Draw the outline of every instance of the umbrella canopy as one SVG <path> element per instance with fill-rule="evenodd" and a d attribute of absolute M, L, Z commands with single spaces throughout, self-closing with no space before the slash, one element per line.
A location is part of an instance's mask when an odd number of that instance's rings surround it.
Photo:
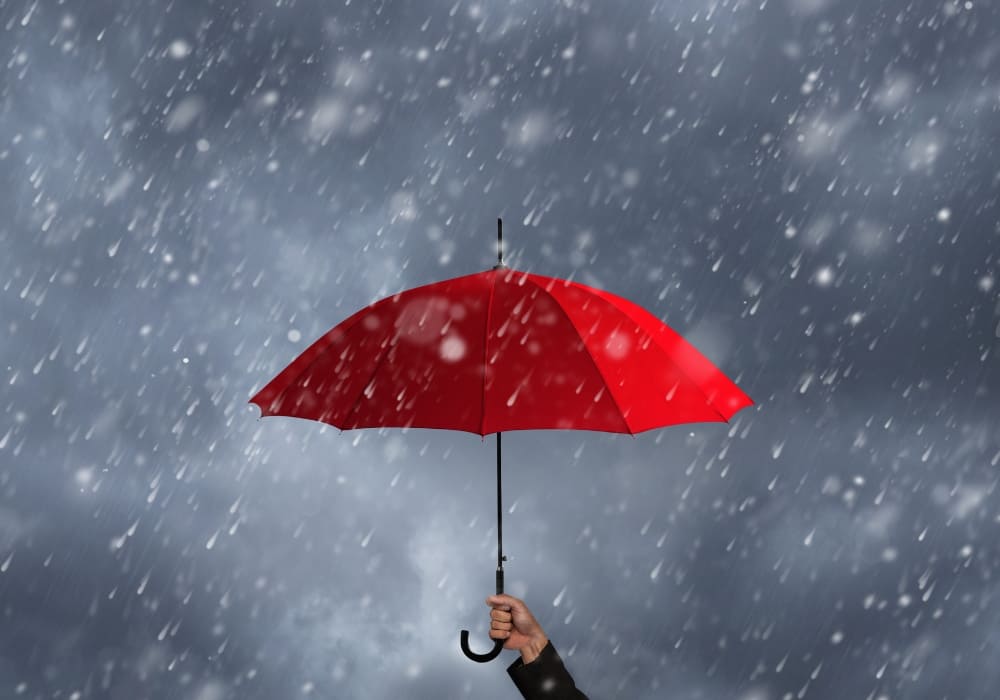
<path fill-rule="evenodd" d="M 528 429 L 578 429 L 633 433 L 682 422 L 725 421 L 753 401 L 685 339 L 647 311 L 620 296 L 574 282 L 500 268 L 422 286 L 385 298 L 354 314 L 322 336 L 251 399 L 266 415 L 282 415 L 322 421 L 343 429 L 374 427 L 442 428 L 481 434 Z"/>

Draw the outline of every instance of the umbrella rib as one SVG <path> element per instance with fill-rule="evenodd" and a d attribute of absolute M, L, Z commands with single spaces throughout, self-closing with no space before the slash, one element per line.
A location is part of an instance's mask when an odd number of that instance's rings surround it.
<path fill-rule="evenodd" d="M 722 422 L 729 423 L 729 419 L 724 416 L 709 398 L 699 383 L 693 380 L 687 373 L 679 363 L 670 362 L 676 369 L 702 396 L 705 400 L 705 404 L 722 419 Z M 613 299 L 609 299 L 603 295 L 599 297 L 606 302 L 616 311 L 626 318 L 630 318 L 629 314 L 615 303 Z M 667 356 L 668 360 L 670 359 L 669 355 L 659 343 L 654 341 L 655 346 L 663 350 Z M 677 334 L 681 341 L 690 344 L 679 334 Z M 702 354 L 699 350 L 697 354 Z M 658 318 L 658 322 L 662 323 Z M 696 352 L 698 348 L 694 348 Z"/>
<path fill-rule="evenodd" d="M 383 364 L 386 358 L 394 346 L 391 337 L 386 337 L 388 341 L 383 350 L 376 359 L 376 362 L 367 380 L 362 386 L 356 398 L 349 408 L 338 421 L 340 422 L 346 422 L 347 418 L 351 415 L 360 403 L 368 387 Z M 351 429 L 349 427 L 341 429 Z"/>
<path fill-rule="evenodd" d="M 482 378 L 481 409 L 479 434 L 485 437 L 486 393 L 486 384 L 488 356 L 488 342 L 490 331 L 490 326 L 492 315 L 492 309 L 494 298 L 496 279 L 499 272 L 495 271 L 491 277 L 490 290 L 487 307 L 486 324 L 484 331 L 483 367 Z"/>
<path fill-rule="evenodd" d="M 601 369 L 586 343 L 582 342 L 583 348 L 586 355 L 590 360 L 616 408 L 618 413 L 621 417 L 626 429 L 626 432 L 631 435 L 635 434 L 628 422 L 627 418 L 624 414 L 611 386 Z M 544 287 L 533 279 L 531 275 L 526 275 L 527 279 L 536 287 L 551 298 L 556 306 L 565 317 L 583 342 L 583 335 L 570 315 L 562 305 L 557 297 Z"/>

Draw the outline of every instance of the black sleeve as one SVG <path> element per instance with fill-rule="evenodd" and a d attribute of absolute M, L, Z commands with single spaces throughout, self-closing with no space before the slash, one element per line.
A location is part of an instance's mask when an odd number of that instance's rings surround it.
<path fill-rule="evenodd" d="M 526 700 L 588 700 L 586 696 L 578 689 L 550 641 L 542 650 L 537 658 L 526 665 L 520 657 L 508 667 L 507 671 L 516 686 Z"/>

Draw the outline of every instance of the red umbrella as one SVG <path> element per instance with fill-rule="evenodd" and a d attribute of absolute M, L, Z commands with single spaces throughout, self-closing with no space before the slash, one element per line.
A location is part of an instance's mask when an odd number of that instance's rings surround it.
<path fill-rule="evenodd" d="M 644 309 L 621 297 L 579 283 L 508 269 L 502 262 L 502 223 L 498 220 L 498 264 L 493 269 L 418 287 L 375 302 L 334 327 L 304 351 L 251 399 L 265 416 L 280 415 L 321 421 L 342 429 L 377 427 L 438 428 L 497 435 L 498 594 L 503 588 L 502 527 L 500 501 L 501 432 L 530 429 L 581 429 L 633 434 L 671 424 L 727 420 L 753 401 L 681 336 Z M 463 629 L 462 649 L 473 660 L 489 661 L 499 653 L 505 641 L 496 639 L 493 651 L 482 655 L 471 652 Z"/>

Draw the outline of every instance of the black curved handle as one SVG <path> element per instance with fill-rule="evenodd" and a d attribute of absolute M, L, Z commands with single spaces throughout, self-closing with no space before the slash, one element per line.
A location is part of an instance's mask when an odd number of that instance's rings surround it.
<path fill-rule="evenodd" d="M 471 651 L 468 644 L 469 634 L 468 630 L 461 630 L 460 637 L 461 648 L 466 657 L 479 663 L 483 663 L 491 661 L 499 655 L 506 641 L 502 639 L 494 639 L 494 646 L 492 650 L 484 654 L 479 654 Z M 496 594 L 502 594 L 504 590 L 504 575 L 502 563 L 507 558 L 499 554 L 500 557 L 496 573 Z"/>
<path fill-rule="evenodd" d="M 468 643 L 470 633 L 466 630 L 461 630 L 460 636 L 461 646 L 462 650 L 466 657 L 476 662 L 483 663 L 491 661 L 499 655 L 503 648 L 505 641 L 501 639 L 494 639 L 494 647 L 490 652 L 483 654 L 479 654 L 470 650 Z"/>

